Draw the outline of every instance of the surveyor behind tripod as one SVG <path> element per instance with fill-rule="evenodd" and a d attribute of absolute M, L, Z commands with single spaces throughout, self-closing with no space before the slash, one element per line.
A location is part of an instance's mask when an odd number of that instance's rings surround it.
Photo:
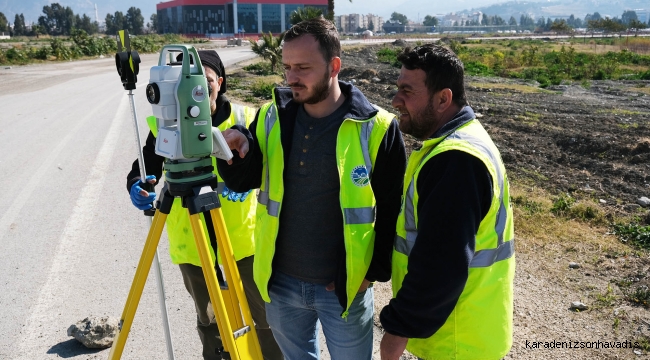
<path fill-rule="evenodd" d="M 219 174 L 213 157 L 214 172 L 220 181 L 218 191 L 223 198 L 228 197 L 230 201 L 221 202 L 224 217 L 242 282 L 256 328 L 264 359 L 272 360 L 284 358 L 273 337 L 266 319 L 264 303 L 253 280 L 253 266 L 255 217 L 257 201 L 255 196 L 248 196 L 250 192 L 236 193 L 222 186 L 223 182 Z M 191 228 L 187 211 L 182 207 L 180 198 L 175 198 L 171 211 L 166 221 L 171 259 L 174 264 L 178 264 L 187 290 L 194 301 L 197 314 L 197 328 L 203 347 L 203 359 L 220 359 L 216 352 L 222 345 L 214 313 L 211 304 L 197 249 Z M 204 68 L 209 86 L 212 126 L 224 130 L 236 124 L 247 126 L 254 120 L 255 109 L 233 104 L 224 96 L 227 87 L 224 65 L 215 50 L 199 50 L 199 57 Z M 162 174 L 165 158 L 155 153 L 157 129 L 154 122 L 149 122 L 151 131 L 142 150 L 146 166 L 147 182 L 155 184 Z M 155 192 L 148 192 L 143 189 L 137 159 L 133 164 L 131 172 L 127 176 L 127 186 L 134 206 L 141 210 L 151 209 L 156 196 Z M 214 239 L 215 235 L 212 226 L 207 226 L 208 235 Z M 211 248 L 211 258 L 216 264 L 214 252 Z"/>

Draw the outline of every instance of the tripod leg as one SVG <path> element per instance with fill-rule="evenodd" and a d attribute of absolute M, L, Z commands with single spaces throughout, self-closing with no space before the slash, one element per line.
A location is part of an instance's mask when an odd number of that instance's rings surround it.
<path fill-rule="evenodd" d="M 207 239 L 205 235 L 199 214 L 190 214 L 190 221 L 193 231 L 212 305 L 220 332 L 224 350 L 234 360 L 262 359 L 261 352 L 248 306 L 246 305 L 247 323 L 250 327 L 244 328 L 241 318 L 244 307 L 240 308 L 233 292 L 227 289 L 220 289 L 213 263 L 210 256 Z M 230 245 L 228 240 L 229 252 L 221 253 L 227 278 L 228 287 L 238 283 L 243 295 L 243 289 L 238 273 L 234 273 L 236 278 L 232 276 L 231 270 L 232 266 L 225 265 L 229 262 L 234 266 L 234 259 Z M 212 219 L 215 226 L 218 243 L 225 231 L 225 226 L 220 208 L 210 210 Z M 214 211 L 218 211 L 216 217 Z"/>
<path fill-rule="evenodd" d="M 246 335 L 248 338 L 243 345 L 238 346 L 239 354 L 247 353 L 251 359 L 262 359 L 262 354 L 254 323 L 236 263 L 232 247 L 221 208 L 216 208 L 209 211 L 217 237 L 217 241 L 226 275 L 226 281 L 229 287 L 228 293 L 233 304 L 234 312 L 230 317 L 237 319 L 237 325 L 239 329 L 245 325 L 250 325 L 250 332 Z"/>
<path fill-rule="evenodd" d="M 120 328 L 112 346 L 108 359 L 111 360 L 116 359 L 120 359 L 141 297 L 157 248 L 164 226 L 167 215 L 156 210 L 152 223 L 131 287 L 120 322 Z"/>

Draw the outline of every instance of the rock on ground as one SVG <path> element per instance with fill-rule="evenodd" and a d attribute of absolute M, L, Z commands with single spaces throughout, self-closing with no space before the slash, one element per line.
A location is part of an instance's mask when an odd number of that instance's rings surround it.
<path fill-rule="evenodd" d="M 105 316 L 103 317 L 88 317 L 70 326 L 67 331 L 68 336 L 72 336 L 88 348 L 99 348 L 101 349 L 111 347 L 117 333 L 119 321 L 117 318 Z"/>

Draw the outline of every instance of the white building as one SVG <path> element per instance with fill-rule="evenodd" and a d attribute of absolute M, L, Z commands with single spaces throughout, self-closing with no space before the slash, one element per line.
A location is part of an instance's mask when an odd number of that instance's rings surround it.
<path fill-rule="evenodd" d="M 346 15 L 335 16 L 335 24 L 337 28 L 343 33 L 353 33 L 358 32 L 358 29 L 368 29 L 372 22 L 373 32 L 381 31 L 383 23 L 383 18 L 379 16 L 371 14 L 366 15 L 354 14 L 348 14 Z"/>
<path fill-rule="evenodd" d="M 634 9 L 639 21 L 644 23 L 647 24 L 650 19 L 650 10 L 646 9 Z"/>

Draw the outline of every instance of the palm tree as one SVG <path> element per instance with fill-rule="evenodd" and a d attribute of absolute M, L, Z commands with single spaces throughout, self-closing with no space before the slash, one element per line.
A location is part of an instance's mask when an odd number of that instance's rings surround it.
<path fill-rule="evenodd" d="M 327 19 L 331 21 L 335 20 L 334 19 L 334 0 L 328 0 L 328 12 L 326 16 Z M 351 2 L 352 2 L 352 0 L 348 0 Z"/>
<path fill-rule="evenodd" d="M 253 40 L 249 40 L 251 45 L 251 50 L 257 55 L 261 57 L 266 60 L 270 61 L 271 65 L 271 71 L 275 73 L 275 67 L 277 63 L 281 62 L 282 56 L 282 51 L 281 44 L 284 37 L 284 32 L 277 37 L 273 36 L 273 35 L 270 31 L 267 35 L 263 33 L 261 39 L 257 41 Z"/>
<path fill-rule="evenodd" d="M 290 22 L 292 26 L 304 20 L 315 18 L 322 16 L 322 10 L 317 8 L 311 7 L 301 7 L 292 12 L 290 16 Z"/>

